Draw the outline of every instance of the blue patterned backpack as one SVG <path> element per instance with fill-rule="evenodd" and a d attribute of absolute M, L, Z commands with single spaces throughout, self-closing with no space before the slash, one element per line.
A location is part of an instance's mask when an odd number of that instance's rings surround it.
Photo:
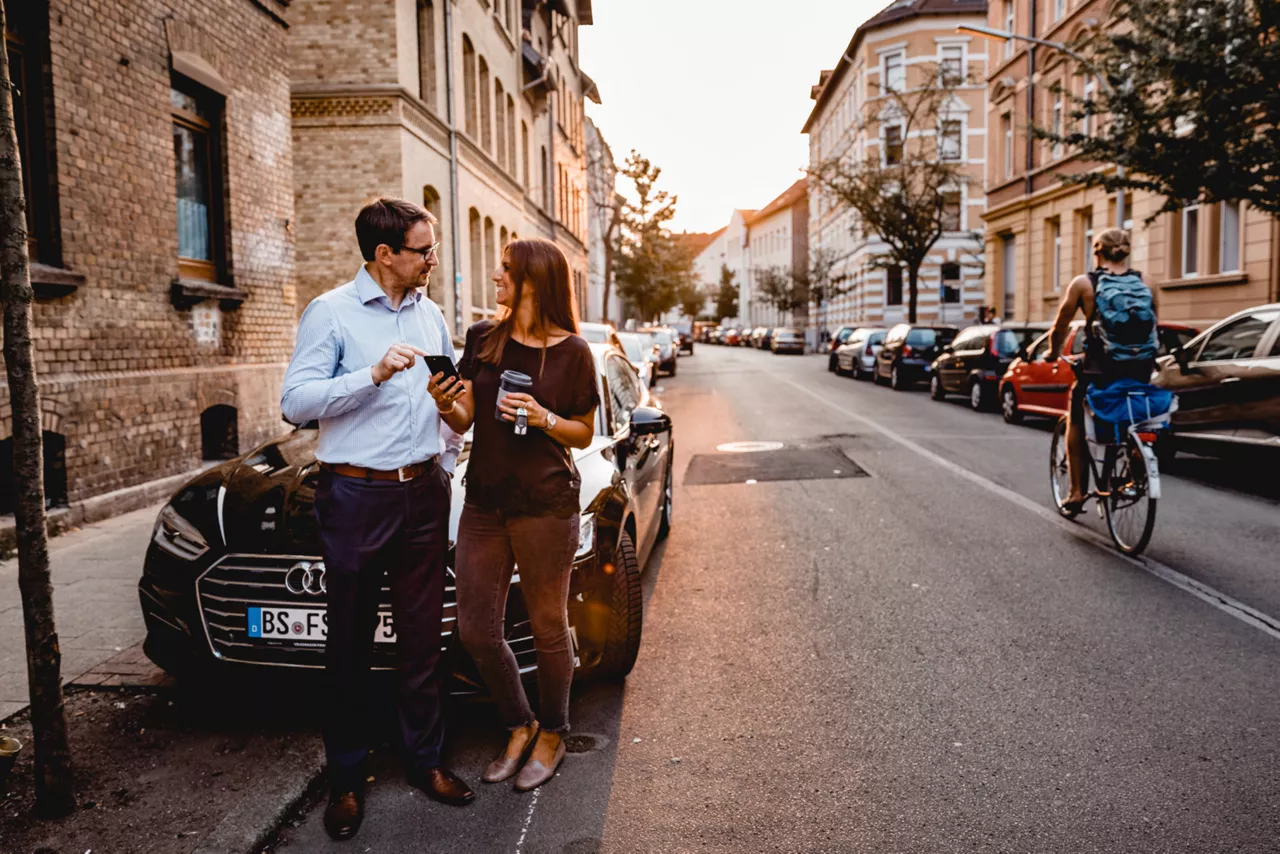
<path fill-rule="evenodd" d="M 1119 274 L 1098 269 L 1089 274 L 1094 286 L 1095 307 L 1091 325 L 1094 338 L 1100 343 L 1103 357 L 1116 362 L 1132 362 L 1155 359 L 1158 351 L 1157 321 L 1152 294 L 1138 272 L 1131 270 Z"/>

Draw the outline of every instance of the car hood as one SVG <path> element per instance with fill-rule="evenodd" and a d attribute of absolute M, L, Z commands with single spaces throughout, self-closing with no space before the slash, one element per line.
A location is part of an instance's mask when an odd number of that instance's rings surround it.
<path fill-rule="evenodd" d="M 175 497 L 175 507 L 186 495 L 191 497 L 179 511 L 197 526 L 210 542 L 241 552 L 311 555 L 319 552 L 319 534 L 314 512 L 314 496 L 320 468 L 314 456 L 319 432 L 313 429 L 298 429 L 194 480 Z M 596 435 L 586 449 L 574 449 L 573 456 L 582 478 L 581 499 L 584 512 L 589 510 L 597 495 L 621 476 L 615 464 L 592 459 L 611 455 L 615 439 Z M 463 481 L 467 468 L 465 452 L 453 475 L 449 539 L 454 542 L 465 493 Z"/>

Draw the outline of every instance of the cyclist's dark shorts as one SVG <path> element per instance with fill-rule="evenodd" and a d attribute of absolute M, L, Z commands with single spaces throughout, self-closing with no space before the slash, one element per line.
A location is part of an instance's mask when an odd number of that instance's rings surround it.
<path fill-rule="evenodd" d="M 1119 379 L 1135 379 L 1145 382 L 1149 382 L 1154 366 L 1154 360 L 1143 360 L 1134 362 L 1111 362 L 1103 373 L 1084 372 L 1078 362 L 1072 367 L 1076 377 L 1071 393 L 1071 420 L 1078 424 L 1083 418 L 1083 411 L 1086 393 L 1090 387 L 1105 388 Z"/>

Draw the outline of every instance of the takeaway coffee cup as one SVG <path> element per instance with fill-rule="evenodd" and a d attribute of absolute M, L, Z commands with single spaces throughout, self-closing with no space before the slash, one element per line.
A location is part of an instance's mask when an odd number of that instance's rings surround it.
<path fill-rule="evenodd" d="M 499 404 L 510 393 L 531 393 L 532 385 L 532 378 L 523 373 L 511 370 L 507 370 L 501 375 L 497 400 Z M 501 409 L 495 406 L 495 418 L 499 421 L 503 420 Z"/>

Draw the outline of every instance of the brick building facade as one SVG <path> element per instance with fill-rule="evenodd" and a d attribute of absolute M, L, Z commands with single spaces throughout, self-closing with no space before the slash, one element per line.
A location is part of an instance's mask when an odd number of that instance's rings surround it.
<path fill-rule="evenodd" d="M 48 495 L 52 504 L 75 502 L 195 470 L 206 460 L 228 458 L 283 430 L 278 400 L 295 324 L 293 200 L 288 53 L 289 0 L 214 0 L 176 4 L 155 0 L 26 0 L 10 4 L 6 44 L 18 92 L 15 102 L 29 209 L 36 359 L 42 397 Z M 0 489 L 6 503 L 12 500 L 9 396 L 0 393 L 0 461 L 9 479 Z"/>

